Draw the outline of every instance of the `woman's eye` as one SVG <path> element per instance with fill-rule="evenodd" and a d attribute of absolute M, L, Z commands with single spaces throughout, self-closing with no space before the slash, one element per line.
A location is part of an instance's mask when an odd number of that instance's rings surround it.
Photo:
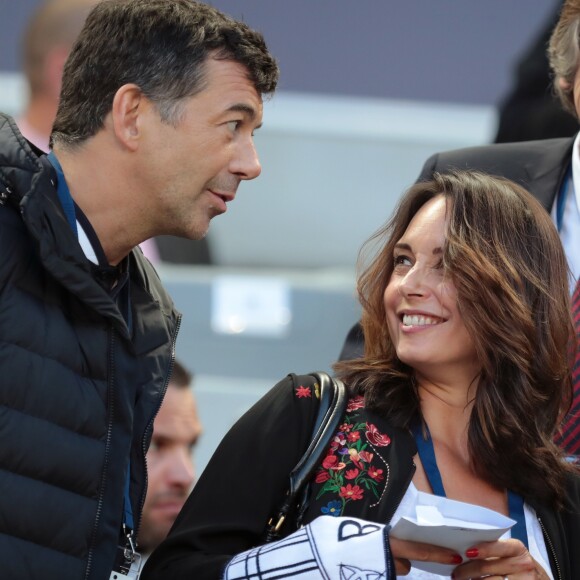
<path fill-rule="evenodd" d="M 394 264 L 395 266 L 402 265 L 411 265 L 411 261 L 409 257 L 404 255 L 394 256 Z"/>

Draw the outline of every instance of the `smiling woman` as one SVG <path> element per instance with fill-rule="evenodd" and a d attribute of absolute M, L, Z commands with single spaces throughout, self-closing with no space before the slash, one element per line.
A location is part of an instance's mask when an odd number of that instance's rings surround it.
<path fill-rule="evenodd" d="M 286 495 L 288 476 L 309 443 L 318 407 L 317 386 L 307 375 L 289 375 L 252 408 L 225 437 L 199 481 L 166 541 L 149 561 L 151 578 L 180 577 L 239 579 L 261 574 L 282 574 L 286 577 L 351 577 L 355 574 L 393 579 L 403 575 L 408 579 L 506 577 L 572 580 L 580 577 L 580 554 L 570 548 L 580 535 L 580 480 L 576 468 L 566 462 L 551 438 L 569 402 L 571 387 L 567 355 L 572 334 L 566 262 L 559 238 L 548 214 L 530 194 L 512 182 L 473 172 L 456 172 L 413 186 L 403 197 L 391 221 L 371 239 L 377 250 L 360 275 L 358 289 L 363 309 L 364 357 L 335 364 L 336 373 L 347 384 L 349 399 L 338 427 L 310 482 L 309 500 L 302 519 L 290 516 L 280 529 L 283 539 L 263 547 L 266 523 Z M 397 537 L 396 523 L 404 517 L 413 519 L 421 502 L 433 506 L 432 494 L 464 503 L 462 512 L 485 508 L 511 518 L 516 524 L 498 540 L 461 547 L 429 545 Z"/>

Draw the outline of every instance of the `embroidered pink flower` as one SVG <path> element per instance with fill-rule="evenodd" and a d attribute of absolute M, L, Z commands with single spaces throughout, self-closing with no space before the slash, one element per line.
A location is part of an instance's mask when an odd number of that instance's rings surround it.
<path fill-rule="evenodd" d="M 374 454 L 367 451 L 360 451 L 358 454 L 359 459 L 367 463 L 371 462 L 374 456 Z"/>
<path fill-rule="evenodd" d="M 310 387 L 299 386 L 296 390 L 296 396 L 299 398 L 311 397 L 311 391 Z"/>
<path fill-rule="evenodd" d="M 315 482 L 318 483 L 323 483 L 329 480 L 330 478 L 330 474 L 326 471 L 319 471 L 316 476 L 315 478 Z"/>
<path fill-rule="evenodd" d="M 360 433 L 357 431 L 353 431 L 347 435 L 347 440 L 350 442 L 355 442 L 359 440 L 360 438 Z"/>
<path fill-rule="evenodd" d="M 359 473 L 359 469 L 351 469 L 345 471 L 345 479 L 351 480 L 356 478 L 357 477 Z"/>
<path fill-rule="evenodd" d="M 338 457 L 334 455 L 327 455 L 325 459 L 323 461 L 322 465 L 324 469 L 330 469 L 336 465 L 338 461 Z"/>
<path fill-rule="evenodd" d="M 362 470 L 365 468 L 359 460 L 359 453 L 356 449 L 352 448 L 349 448 L 348 451 L 349 456 L 352 462 L 358 469 Z"/>
<path fill-rule="evenodd" d="M 344 446 L 346 443 L 346 439 L 342 433 L 339 433 L 334 437 L 333 442 L 339 444 L 337 445 Z"/>
<path fill-rule="evenodd" d="M 354 426 L 348 423 L 344 423 L 339 427 L 339 431 L 343 432 L 344 433 L 348 433 L 353 427 Z"/>
<path fill-rule="evenodd" d="M 383 473 L 383 469 L 377 469 L 376 467 L 370 466 L 368 470 L 368 475 L 372 478 L 377 481 L 380 481 L 384 479 Z"/>
<path fill-rule="evenodd" d="M 365 434 L 369 442 L 374 445 L 380 447 L 389 445 L 391 441 L 389 437 L 385 434 L 381 434 L 378 430 L 374 424 L 367 423 L 367 430 Z"/>
<path fill-rule="evenodd" d="M 338 471 L 343 470 L 346 466 L 347 465 L 343 462 L 339 462 L 336 466 L 329 468 L 336 471 Z"/>
<path fill-rule="evenodd" d="M 364 492 L 364 490 L 357 485 L 353 486 L 350 483 L 345 486 L 340 488 L 339 496 L 345 498 L 345 499 L 358 500 L 362 499 Z"/>
<path fill-rule="evenodd" d="M 347 413 L 361 408 L 364 407 L 364 397 L 359 395 L 354 397 L 350 399 L 347 405 L 346 411 Z"/>

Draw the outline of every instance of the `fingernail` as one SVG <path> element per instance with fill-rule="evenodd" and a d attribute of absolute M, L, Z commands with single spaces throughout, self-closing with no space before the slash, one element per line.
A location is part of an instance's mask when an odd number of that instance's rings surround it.
<path fill-rule="evenodd" d="M 466 551 L 466 556 L 471 559 L 472 558 L 477 558 L 479 554 L 479 550 L 476 548 L 471 548 Z"/>
<path fill-rule="evenodd" d="M 463 561 L 462 557 L 458 554 L 456 554 L 451 557 L 451 562 L 454 564 L 459 564 L 463 562 Z"/>

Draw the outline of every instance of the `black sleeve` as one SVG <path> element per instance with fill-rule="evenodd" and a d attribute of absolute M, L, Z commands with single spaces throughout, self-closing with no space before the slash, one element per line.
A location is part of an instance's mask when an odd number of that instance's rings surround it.
<path fill-rule="evenodd" d="M 424 164 L 418 177 L 417 182 L 426 181 L 431 180 L 436 169 L 439 156 L 438 153 L 429 157 Z"/>
<path fill-rule="evenodd" d="M 300 386 L 309 387 L 315 382 L 309 375 L 304 376 L 288 375 L 251 408 L 232 428 L 223 439 L 201 476 L 165 541 L 156 549 L 148 560 L 141 576 L 142 580 L 165 580 L 189 578 L 199 580 L 220 578 L 227 563 L 235 555 L 262 543 L 262 537 L 267 521 L 277 510 L 288 487 L 289 473 L 301 457 L 309 443 L 318 405 L 312 388 L 299 390 Z"/>
<path fill-rule="evenodd" d="M 578 543 L 580 536 L 580 471 L 573 476 L 570 476 L 570 481 L 567 492 L 569 506 L 564 513 L 564 524 L 566 531 L 566 546 L 564 552 L 570 560 L 569 564 L 570 568 L 570 578 L 580 578 L 580 550 L 578 550 Z"/>

